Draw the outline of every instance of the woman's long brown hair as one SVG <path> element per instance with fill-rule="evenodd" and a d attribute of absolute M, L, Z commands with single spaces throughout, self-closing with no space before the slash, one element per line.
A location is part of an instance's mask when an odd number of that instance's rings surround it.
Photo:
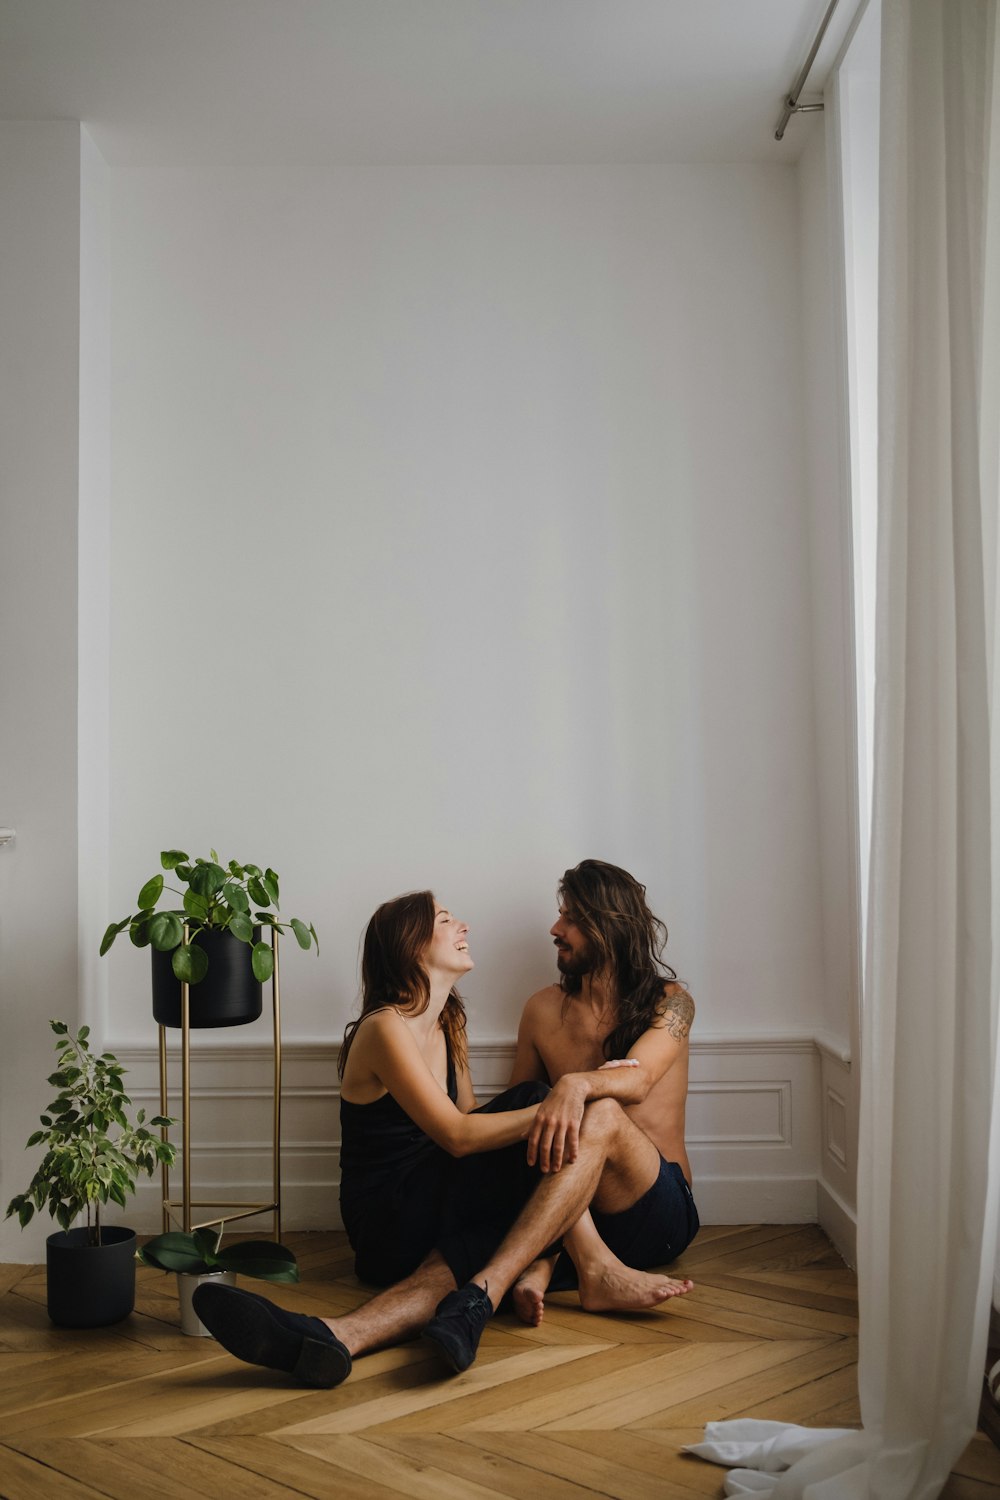
<path fill-rule="evenodd" d="M 423 956 L 432 937 L 435 917 L 435 898 L 430 890 L 405 894 L 381 905 L 371 918 L 365 933 L 362 956 L 362 1013 L 347 1026 L 338 1064 L 339 1075 L 343 1077 L 348 1055 L 359 1025 L 372 1012 L 391 1006 L 408 1015 L 421 1015 L 430 1004 L 430 981 L 423 963 Z M 461 1072 L 467 1061 L 466 1020 L 463 1002 L 453 987 L 445 1004 L 440 1020 L 455 1067 Z"/>

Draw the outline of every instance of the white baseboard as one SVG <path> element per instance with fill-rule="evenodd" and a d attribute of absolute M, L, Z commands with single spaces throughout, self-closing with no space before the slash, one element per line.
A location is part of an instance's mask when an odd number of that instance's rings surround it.
<path fill-rule="evenodd" d="M 702 1224 L 802 1224 L 817 1222 L 817 1184 L 814 1176 L 796 1177 L 736 1177 L 695 1177 L 694 1194 Z"/>
<path fill-rule="evenodd" d="M 819 1180 L 822 1103 L 820 1047 L 810 1035 L 701 1036 L 691 1049 L 688 1143 L 700 1216 L 704 1224 L 815 1222 L 818 1218 L 846 1258 L 853 1260 L 856 1235 L 853 1216 L 840 1196 Z M 192 1040 L 192 1166 L 196 1197 L 206 1198 L 216 1191 L 227 1197 L 254 1201 L 270 1199 L 270 1052 L 268 1047 L 248 1046 L 218 1032 Z M 282 1164 L 283 1228 L 288 1229 L 339 1229 L 339 1094 L 334 1043 L 284 1041 Z M 469 1051 L 474 1084 L 481 1102 L 506 1086 L 514 1053 L 513 1041 L 472 1042 Z M 135 1104 L 158 1109 L 157 1049 L 109 1043 L 127 1069 L 126 1087 Z M 156 1232 L 161 1224 L 159 1179 L 141 1182 L 135 1203 L 117 1217 L 143 1232 Z M 171 1058 L 171 1111 L 178 1115 L 179 1065 Z M 255 1218 L 245 1228 L 270 1233 L 270 1219 Z M 171 1196 L 180 1197 L 179 1165 L 171 1181 Z"/>
<path fill-rule="evenodd" d="M 848 1265 L 854 1269 L 857 1265 L 857 1213 L 826 1183 L 821 1180 L 816 1183 L 817 1196 L 818 1222 Z"/>

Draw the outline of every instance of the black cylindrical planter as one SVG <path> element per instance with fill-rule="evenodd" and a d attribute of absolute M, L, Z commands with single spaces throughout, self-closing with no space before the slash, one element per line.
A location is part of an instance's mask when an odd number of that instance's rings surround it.
<path fill-rule="evenodd" d="M 250 947 L 225 930 L 216 931 L 204 930 L 191 940 L 205 950 L 209 966 L 204 979 L 190 986 L 189 1022 L 192 1029 L 241 1025 L 256 1020 L 262 1013 L 262 985 L 253 975 Z M 181 1027 L 181 987 L 172 970 L 172 952 L 162 952 L 152 949 L 153 1016 L 156 1022 L 167 1027 Z M 254 943 L 259 942 L 260 927 L 254 929 Z"/>
<path fill-rule="evenodd" d="M 83 1227 L 51 1234 L 46 1241 L 47 1280 L 47 1310 L 51 1321 L 58 1326 L 73 1328 L 101 1327 L 119 1322 L 132 1312 L 135 1300 L 135 1267 L 136 1233 L 128 1228 L 114 1226 L 102 1229 L 102 1243 L 94 1247 L 87 1243 L 88 1231 Z"/>

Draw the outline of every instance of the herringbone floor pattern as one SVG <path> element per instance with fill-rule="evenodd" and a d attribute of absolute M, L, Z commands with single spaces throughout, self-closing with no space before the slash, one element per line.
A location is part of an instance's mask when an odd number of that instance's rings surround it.
<path fill-rule="evenodd" d="M 332 1392 L 307 1391 L 232 1360 L 212 1341 L 179 1334 L 174 1278 L 140 1268 L 136 1313 L 110 1330 L 71 1332 L 52 1328 L 45 1315 L 43 1269 L 0 1265 L 0 1492 L 6 1500 L 187 1500 L 193 1497 L 314 1497 L 318 1500 L 595 1500 L 686 1500 L 722 1496 L 722 1470 L 679 1452 L 712 1419 L 745 1414 L 818 1425 L 856 1425 L 856 1281 L 815 1226 L 706 1227 L 677 1267 L 696 1281 L 696 1291 L 649 1314 L 615 1318 L 584 1314 L 570 1293 L 551 1298 L 542 1328 L 529 1330 L 503 1314 L 488 1327 L 476 1365 L 462 1377 L 445 1379 L 416 1344 L 359 1360 L 351 1380 Z M 355 1279 L 343 1234 L 286 1235 L 301 1260 L 303 1284 L 277 1290 L 277 1300 L 307 1312 L 347 1311 L 366 1296 Z M 945 1500 L 1000 1496 L 1000 1454 L 979 1434 L 949 1481 Z"/>

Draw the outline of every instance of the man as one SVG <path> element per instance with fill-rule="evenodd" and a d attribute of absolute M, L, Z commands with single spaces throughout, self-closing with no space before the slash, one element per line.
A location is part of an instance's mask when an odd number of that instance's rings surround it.
<path fill-rule="evenodd" d="M 644 1276 L 643 1268 L 667 1264 L 683 1251 L 699 1228 L 685 1143 L 685 1111 L 688 1083 L 689 1035 L 695 1008 L 690 995 L 660 958 L 667 931 L 646 905 L 645 888 L 623 869 L 597 860 L 585 860 L 562 877 L 558 919 L 552 928 L 561 980 L 534 994 L 525 1006 L 511 1083 L 540 1079 L 553 1086 L 537 1111 L 528 1141 L 528 1160 L 543 1152 L 557 1161 L 575 1150 L 585 1111 L 597 1100 L 616 1100 L 642 1136 L 633 1153 L 643 1189 L 638 1200 L 623 1209 L 599 1185 L 591 1206 L 595 1235 L 585 1220 L 563 1241 L 575 1265 L 582 1306 L 592 1311 L 634 1307 L 658 1302 L 665 1278 Z M 512 1293 L 515 1309 L 524 1322 L 539 1323 L 554 1260 L 537 1261 L 518 1281 Z M 552 1289 L 574 1285 L 571 1267 L 561 1259 Z M 691 1282 L 671 1282 L 671 1292 L 689 1291 Z"/>

